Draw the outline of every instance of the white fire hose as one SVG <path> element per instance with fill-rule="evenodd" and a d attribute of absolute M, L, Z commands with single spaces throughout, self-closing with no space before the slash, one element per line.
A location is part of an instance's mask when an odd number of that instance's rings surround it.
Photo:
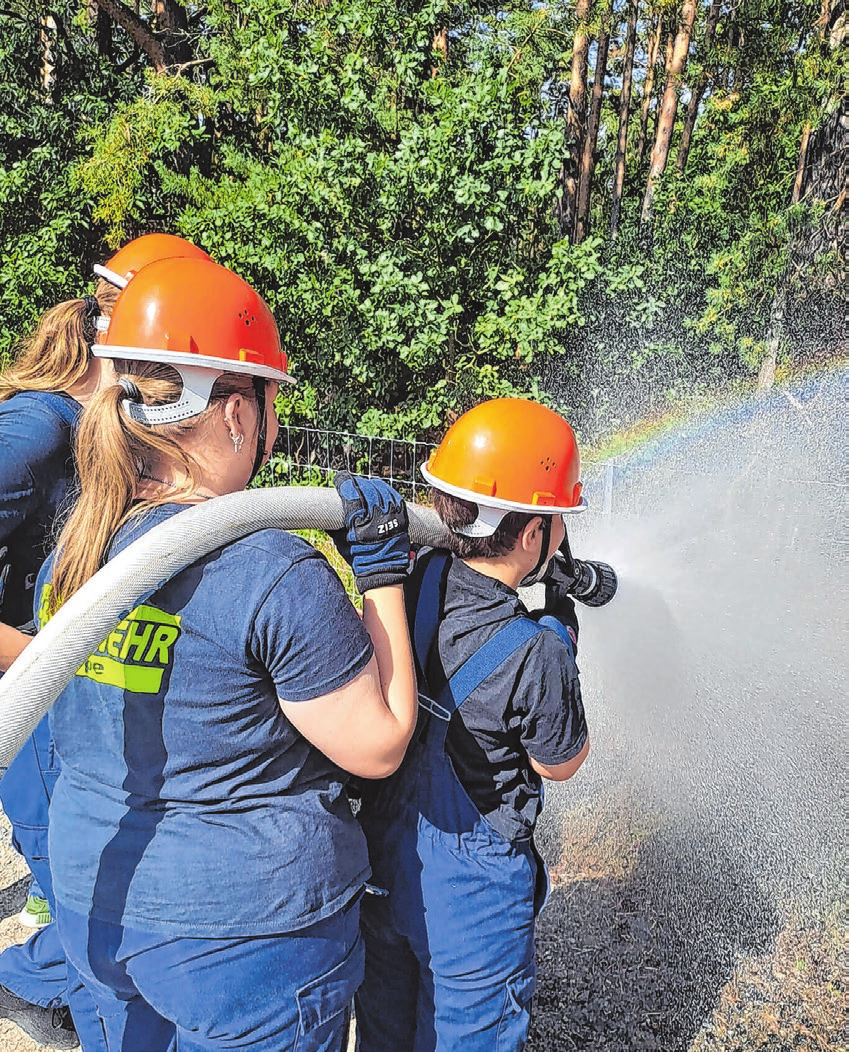
<path fill-rule="evenodd" d="M 333 488 L 283 487 L 234 493 L 191 506 L 144 534 L 112 559 L 64 604 L 0 679 L 0 767 L 7 766 L 78 669 L 131 610 L 180 571 L 211 552 L 262 528 L 278 528 L 286 530 L 334 530 L 344 527 L 341 499 Z M 432 509 L 408 503 L 410 541 L 415 545 L 445 546 L 446 530 Z"/>

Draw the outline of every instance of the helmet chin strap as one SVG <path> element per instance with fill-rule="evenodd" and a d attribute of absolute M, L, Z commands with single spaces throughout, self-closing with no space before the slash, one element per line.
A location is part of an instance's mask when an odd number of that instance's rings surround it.
<path fill-rule="evenodd" d="M 253 384 L 257 402 L 258 420 L 257 440 L 254 461 L 249 482 L 253 480 L 261 469 L 266 450 L 267 426 L 266 397 L 267 382 L 263 377 L 253 376 Z"/>
<path fill-rule="evenodd" d="M 541 525 L 542 542 L 539 558 L 533 570 L 523 578 L 519 585 L 520 588 L 527 588 L 539 582 L 544 576 L 549 563 L 548 553 L 551 535 L 552 515 L 543 515 Z"/>

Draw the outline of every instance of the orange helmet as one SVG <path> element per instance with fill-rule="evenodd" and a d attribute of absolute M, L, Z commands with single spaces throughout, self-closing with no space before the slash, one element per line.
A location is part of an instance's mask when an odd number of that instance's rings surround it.
<path fill-rule="evenodd" d="M 178 236 L 169 234 L 154 233 L 141 236 L 127 243 L 103 265 L 96 264 L 93 268 L 96 275 L 121 289 L 125 288 L 130 279 L 144 267 L 150 263 L 163 259 L 179 257 L 210 260 L 211 256 L 190 242 Z"/>
<path fill-rule="evenodd" d="M 569 424 L 555 412 L 537 403 L 521 399 L 505 398 L 484 402 L 468 411 L 454 423 L 421 471 L 434 488 L 476 503 L 479 510 L 477 521 L 457 531 L 469 536 L 488 536 L 495 532 L 504 516 L 512 510 L 547 515 L 581 512 L 587 506 L 581 495 L 580 459 L 575 436 Z"/>
<path fill-rule="evenodd" d="M 138 420 L 147 424 L 173 422 L 193 416 L 205 410 L 216 378 L 223 373 L 234 372 L 281 382 L 296 382 L 287 373 L 287 358 L 281 349 L 276 322 L 264 301 L 244 280 L 231 271 L 207 259 L 173 257 L 154 262 L 143 268 L 120 294 L 114 308 L 105 342 L 91 347 L 94 356 L 160 362 L 171 365 L 180 373 L 185 388 L 179 401 L 173 405 L 151 406 L 132 404 L 131 413 Z"/>

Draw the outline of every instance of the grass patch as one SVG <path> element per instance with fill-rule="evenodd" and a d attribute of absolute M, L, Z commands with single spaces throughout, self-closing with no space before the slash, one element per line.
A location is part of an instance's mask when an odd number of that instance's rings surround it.
<path fill-rule="evenodd" d="M 550 867 L 550 876 L 553 887 L 589 880 L 621 880 L 627 877 L 635 867 L 641 846 L 657 826 L 657 819 L 637 807 L 623 796 L 616 796 L 582 804 L 571 810 L 562 820 L 559 841 L 561 852 L 558 861 Z"/>
<path fill-rule="evenodd" d="M 720 997 L 715 1011 L 693 1043 L 689 1052 L 752 1052 L 757 1049 L 772 1052 L 845 1052 L 849 1046 L 849 1001 L 846 988 L 849 939 L 846 923 L 846 903 L 833 907 L 830 914 L 815 924 L 801 925 L 791 920 L 777 938 L 771 951 L 767 954 L 744 957 Z"/>

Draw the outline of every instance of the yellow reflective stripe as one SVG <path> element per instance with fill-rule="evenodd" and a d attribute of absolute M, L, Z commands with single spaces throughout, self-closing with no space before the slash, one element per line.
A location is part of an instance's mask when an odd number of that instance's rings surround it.
<path fill-rule="evenodd" d="M 128 664 L 94 654 L 81 666 L 76 675 L 85 677 L 102 684 L 117 687 L 135 692 L 156 694 L 160 690 L 165 669 L 161 667 L 144 667 Z"/>

